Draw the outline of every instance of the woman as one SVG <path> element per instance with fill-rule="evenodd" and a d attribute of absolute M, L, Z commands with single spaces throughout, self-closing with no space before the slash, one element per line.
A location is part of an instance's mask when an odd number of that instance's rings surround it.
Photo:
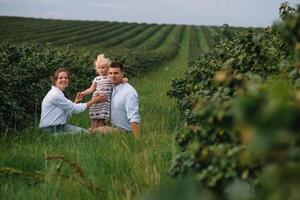
<path fill-rule="evenodd" d="M 53 133 L 62 132 L 75 133 L 88 132 L 87 130 L 82 128 L 67 124 L 66 123 L 67 119 L 74 113 L 78 113 L 82 112 L 94 104 L 98 102 L 103 102 L 106 100 L 106 96 L 96 96 L 86 103 L 74 103 L 70 100 L 66 98 L 63 92 L 69 85 L 69 81 L 70 75 L 69 71 L 64 68 L 58 68 L 55 72 L 52 78 L 52 87 L 51 89 L 44 98 L 42 102 L 42 109 L 40 122 L 39 126 L 42 130 Z M 75 102 L 76 102 L 78 97 L 76 96 Z"/>

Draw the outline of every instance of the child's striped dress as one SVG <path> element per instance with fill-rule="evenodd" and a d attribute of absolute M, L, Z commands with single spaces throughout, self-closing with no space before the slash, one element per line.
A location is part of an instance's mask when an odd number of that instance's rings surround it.
<path fill-rule="evenodd" d="M 107 100 L 105 102 L 101 103 L 97 103 L 91 106 L 89 109 L 90 118 L 93 119 L 103 119 L 110 120 L 111 99 L 112 89 L 113 89 L 113 85 L 110 80 L 108 76 L 97 76 L 93 81 L 93 83 L 96 83 L 96 87 L 97 85 L 95 92 L 94 91 L 93 96 L 95 96 L 98 94 L 103 94 L 107 96 Z"/>

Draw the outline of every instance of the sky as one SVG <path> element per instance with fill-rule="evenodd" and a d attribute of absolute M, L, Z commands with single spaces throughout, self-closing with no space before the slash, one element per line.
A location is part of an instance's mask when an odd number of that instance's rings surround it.
<path fill-rule="evenodd" d="M 134 22 L 145 23 L 172 24 L 207 25 L 222 25 L 226 23 L 232 26 L 257 27 L 264 27 L 270 25 L 279 18 L 279 7 L 281 3 L 288 0 L 0 0 L 0 16 L 19 16 L 41 18 L 64 19 L 92 20 L 105 21 Z M 289 0 L 290 5 L 294 6 L 300 4 L 300 0 Z"/>

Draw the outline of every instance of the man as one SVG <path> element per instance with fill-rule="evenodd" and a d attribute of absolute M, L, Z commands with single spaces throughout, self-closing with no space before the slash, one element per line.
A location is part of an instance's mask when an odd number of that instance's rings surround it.
<path fill-rule="evenodd" d="M 140 135 L 140 120 L 138 99 L 138 95 L 135 89 L 129 84 L 123 82 L 124 68 L 122 64 L 118 62 L 111 62 L 109 69 L 109 77 L 113 86 L 114 84 L 111 100 L 111 119 L 112 127 L 106 126 L 100 127 L 95 129 L 96 132 L 105 133 L 109 133 L 117 131 L 132 132 L 133 135 L 137 137 Z"/>

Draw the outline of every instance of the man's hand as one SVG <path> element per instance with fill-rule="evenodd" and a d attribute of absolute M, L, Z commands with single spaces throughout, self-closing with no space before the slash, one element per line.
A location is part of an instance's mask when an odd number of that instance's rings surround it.
<path fill-rule="evenodd" d="M 128 83 L 128 78 L 124 77 L 123 79 L 122 77 L 122 83 Z"/>
<path fill-rule="evenodd" d="M 130 124 L 133 136 L 135 137 L 139 137 L 141 133 L 140 134 L 141 130 L 140 132 L 140 127 L 138 123 L 133 122 L 131 123 Z"/>

